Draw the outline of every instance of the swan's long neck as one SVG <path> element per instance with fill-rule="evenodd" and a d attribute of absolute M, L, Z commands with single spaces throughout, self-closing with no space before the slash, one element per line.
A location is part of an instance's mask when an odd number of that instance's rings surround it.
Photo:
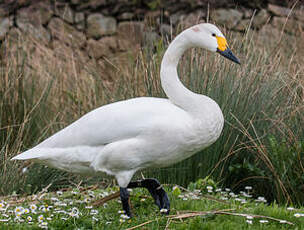
<path fill-rule="evenodd" d="M 187 31 L 185 31 L 179 35 L 172 41 L 164 55 L 161 65 L 161 70 L 160 72 L 162 88 L 163 88 L 166 94 L 171 101 L 178 106 L 190 112 L 195 107 L 194 103 L 198 100 L 194 100 L 198 97 L 198 95 L 187 89 L 181 82 L 178 76 L 177 67 L 179 60 L 186 49 L 191 48 L 191 45 L 188 43 L 184 34 Z"/>

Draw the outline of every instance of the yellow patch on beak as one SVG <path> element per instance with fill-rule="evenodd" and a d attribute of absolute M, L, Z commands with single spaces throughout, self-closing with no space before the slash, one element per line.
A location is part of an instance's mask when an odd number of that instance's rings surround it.
<path fill-rule="evenodd" d="M 228 45 L 226 39 L 223 37 L 216 36 L 217 41 L 218 45 L 218 49 L 221 51 L 223 51 L 227 49 Z"/>

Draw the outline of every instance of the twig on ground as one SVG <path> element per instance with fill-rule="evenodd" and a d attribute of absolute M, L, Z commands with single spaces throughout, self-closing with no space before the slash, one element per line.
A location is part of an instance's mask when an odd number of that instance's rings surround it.
<path fill-rule="evenodd" d="M 125 230 L 131 230 L 141 227 L 154 221 L 157 221 L 155 220 L 150 220 L 148 221 L 143 223 L 127 229 Z"/>
<path fill-rule="evenodd" d="M 120 195 L 120 191 L 116 192 L 105 197 L 99 200 L 95 201 L 92 205 L 94 206 L 98 206 L 102 205 L 107 202 L 111 200 L 119 197 Z"/>
<path fill-rule="evenodd" d="M 169 228 L 170 222 L 171 224 L 171 219 L 169 217 L 166 224 L 165 230 L 168 230 Z"/>
<path fill-rule="evenodd" d="M 171 215 L 167 216 L 168 218 L 173 219 L 182 219 L 192 217 L 204 215 L 209 214 L 217 214 L 218 212 L 233 211 L 236 209 L 223 209 L 225 210 L 221 210 L 205 211 L 191 211 L 187 213 L 184 213 L 176 215 Z"/>

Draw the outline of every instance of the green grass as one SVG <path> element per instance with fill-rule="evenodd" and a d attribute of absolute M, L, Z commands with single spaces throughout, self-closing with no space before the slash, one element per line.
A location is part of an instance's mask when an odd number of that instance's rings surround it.
<path fill-rule="evenodd" d="M 38 229 L 45 227 L 49 229 L 127 229 L 138 226 L 139 229 L 236 229 L 304 229 L 304 208 L 292 209 L 291 207 L 279 206 L 275 203 L 267 204 L 248 197 L 250 194 L 254 195 L 253 190 L 248 190 L 242 193 L 243 195 L 230 193 L 232 191 L 219 191 L 213 188 L 212 192 L 206 192 L 206 187 L 201 187 L 192 191 L 184 189 L 178 186 L 167 186 L 165 186 L 171 201 L 171 211 L 170 216 L 165 216 L 160 214 L 158 208 L 153 204 L 153 200 L 145 190 L 141 189 L 133 189 L 131 192 L 131 201 L 134 217 L 130 219 L 124 219 L 121 213 L 121 204 L 118 199 L 113 199 L 98 207 L 92 207 L 93 202 L 117 191 L 119 187 L 110 187 L 106 189 L 102 189 L 94 187 L 80 187 L 68 190 L 59 195 L 59 191 L 55 192 L 50 192 L 44 191 L 31 196 L 25 197 L 12 196 L 2 197 L 0 216 L 0 229 Z M 30 208 L 33 204 L 37 207 L 34 211 Z M 28 209 L 28 213 L 20 212 L 23 209 Z M 137 225 L 143 224 L 143 228 Z M 16 212 L 19 207 L 19 214 Z M 27 220 L 31 217 L 31 221 Z"/>

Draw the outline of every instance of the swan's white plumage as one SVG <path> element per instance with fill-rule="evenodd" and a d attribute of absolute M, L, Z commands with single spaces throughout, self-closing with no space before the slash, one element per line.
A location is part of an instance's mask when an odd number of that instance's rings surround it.
<path fill-rule="evenodd" d="M 211 99 L 205 96 L 194 93 L 185 88 L 179 80 L 176 69 L 180 56 L 188 47 L 199 46 L 214 51 L 217 42 L 208 33 L 214 33 L 223 36 L 217 28 L 210 24 L 200 24 L 183 32 L 172 42 L 164 56 L 161 68 L 161 75 L 162 85 L 169 99 L 142 97 L 117 102 L 100 107 L 88 113 L 70 125 L 55 134 L 33 148 L 14 157 L 13 160 L 32 160 L 44 163 L 50 166 L 73 172 L 91 174 L 103 172 L 116 176 L 120 187 L 126 187 L 137 170 L 149 167 L 163 167 L 180 161 L 189 157 L 199 150 L 211 145 L 219 136 L 222 130 L 224 121 L 222 113 L 218 105 Z"/>

